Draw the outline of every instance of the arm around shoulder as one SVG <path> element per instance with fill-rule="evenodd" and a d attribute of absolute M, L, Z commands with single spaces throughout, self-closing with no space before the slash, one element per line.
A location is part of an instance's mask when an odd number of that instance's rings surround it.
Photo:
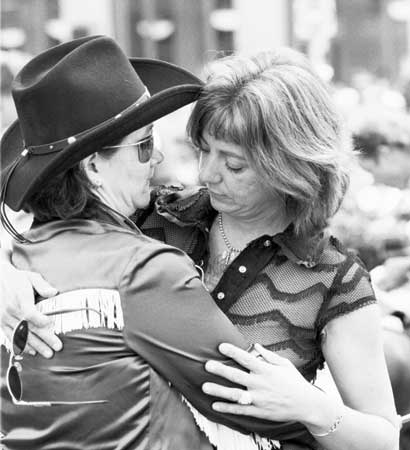
<path fill-rule="evenodd" d="M 226 425 L 243 432 L 255 431 L 268 436 L 275 435 L 275 423 L 249 417 L 239 417 L 227 416 L 212 409 L 212 399 L 201 391 L 204 381 L 213 381 L 218 379 L 205 371 L 204 364 L 211 359 L 234 365 L 218 352 L 218 345 L 222 342 L 229 342 L 245 350 L 248 345 L 238 331 L 217 306 L 203 286 L 191 261 L 181 252 L 170 247 L 155 244 L 148 250 L 143 250 L 146 254 L 136 252 L 124 272 L 121 283 L 120 294 L 124 312 L 124 336 L 128 345 L 164 377 L 170 381 L 193 405 L 201 413 L 209 419 Z M 302 426 L 288 423 L 282 431 L 300 430 Z"/>

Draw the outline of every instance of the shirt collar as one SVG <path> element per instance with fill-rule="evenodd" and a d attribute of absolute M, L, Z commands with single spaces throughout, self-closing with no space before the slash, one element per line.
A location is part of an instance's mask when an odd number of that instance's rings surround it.
<path fill-rule="evenodd" d="M 193 225 L 198 227 L 207 233 L 216 217 L 217 213 L 211 206 L 209 200 L 209 195 L 207 189 L 202 187 L 197 187 L 196 191 L 193 195 L 191 190 L 187 196 L 183 190 L 175 189 L 171 191 L 166 189 L 163 186 L 158 188 L 155 198 L 157 202 L 157 212 L 165 217 L 172 222 L 179 224 L 180 226 Z M 326 237 L 323 230 L 309 236 L 302 236 L 295 234 L 293 225 L 290 225 L 286 230 L 273 236 L 266 236 L 256 239 L 255 243 L 259 243 L 260 239 L 264 241 L 268 238 L 279 246 L 282 252 L 288 259 L 297 264 L 310 268 L 314 267 L 318 264 L 326 242 Z"/>
<path fill-rule="evenodd" d="M 32 227 L 24 235 L 34 243 L 41 242 L 52 238 L 56 235 L 65 232 L 82 232 L 88 234 L 103 234 L 109 231 L 116 230 L 120 230 L 124 232 L 141 233 L 138 227 L 132 229 L 126 224 L 120 222 L 120 220 L 117 221 L 113 218 L 107 216 L 106 220 L 100 219 L 84 219 L 80 218 L 61 220 L 57 220 L 46 222 L 42 222 L 34 221 Z"/>
<path fill-rule="evenodd" d="M 288 259 L 297 264 L 310 268 L 317 266 L 323 253 L 326 242 L 327 233 L 323 230 L 322 230 L 311 236 L 303 236 L 295 234 L 293 225 L 290 225 L 286 230 L 281 233 L 272 236 L 272 241 L 280 247 L 281 251 Z"/>

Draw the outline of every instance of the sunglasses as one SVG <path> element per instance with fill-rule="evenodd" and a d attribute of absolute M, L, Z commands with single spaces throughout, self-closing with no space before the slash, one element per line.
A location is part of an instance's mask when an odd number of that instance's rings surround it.
<path fill-rule="evenodd" d="M 20 362 L 23 358 L 22 355 L 25 349 L 27 343 L 29 330 L 28 329 L 28 322 L 25 320 L 21 320 L 14 329 L 12 337 L 12 346 L 8 369 L 7 372 L 7 387 L 13 402 L 13 404 L 20 406 L 32 406 L 39 407 L 59 405 L 79 405 L 92 404 L 107 403 L 107 400 L 77 401 L 39 401 L 27 402 L 22 400 L 23 392 L 23 385 L 19 373 L 23 370 Z M 51 315 L 62 314 L 84 310 L 93 311 L 101 316 L 100 312 L 92 308 L 77 308 L 75 309 L 63 309 L 45 313 L 45 315 Z"/>
<path fill-rule="evenodd" d="M 111 149 L 127 147 L 136 147 L 138 154 L 138 158 L 140 163 L 147 163 L 151 158 L 153 153 L 154 147 L 154 138 L 152 134 L 142 140 L 135 143 L 124 144 L 118 145 L 108 146 L 104 146 L 103 149 Z"/>

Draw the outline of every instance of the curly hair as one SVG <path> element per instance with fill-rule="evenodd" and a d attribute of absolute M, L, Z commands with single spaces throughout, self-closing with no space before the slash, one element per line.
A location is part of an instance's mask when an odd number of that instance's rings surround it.
<path fill-rule="evenodd" d="M 350 136 L 345 130 L 326 86 L 312 70 L 303 55 L 288 48 L 274 52 L 263 52 L 251 57 L 234 55 L 220 59 L 210 65 L 204 88 L 194 107 L 187 126 L 187 132 L 194 145 L 199 147 L 205 131 L 215 138 L 238 145 L 243 148 L 251 165 L 262 178 L 268 189 L 280 196 L 286 206 L 286 212 L 291 219 L 296 233 L 301 234 L 310 233 L 326 226 L 328 220 L 338 209 L 348 184 L 348 169 L 354 157 Z"/>

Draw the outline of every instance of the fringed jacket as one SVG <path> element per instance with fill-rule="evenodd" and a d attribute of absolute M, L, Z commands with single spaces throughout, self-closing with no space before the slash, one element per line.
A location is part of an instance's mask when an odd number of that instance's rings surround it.
<path fill-rule="evenodd" d="M 201 392 L 202 382 L 218 380 L 204 371 L 204 363 L 209 359 L 224 360 L 217 350 L 218 343 L 229 342 L 248 349 L 248 343 L 217 306 L 202 285 L 192 261 L 181 251 L 143 235 L 138 229 L 132 230 L 113 223 L 89 220 L 68 220 L 36 225 L 26 235 L 34 243 L 27 245 L 16 244 L 13 255 L 13 262 L 17 268 L 39 272 L 61 293 L 52 299 L 37 299 L 40 311 L 53 311 L 64 308 L 89 308 L 80 311 L 50 316 L 65 348 L 50 360 L 25 354 L 20 362 L 24 401 L 69 401 L 106 400 L 100 404 L 51 406 L 41 408 L 13 405 L 6 384 L 6 372 L 9 361 L 9 352 L 1 346 L 1 431 L 4 436 L 0 446 L 12 450 L 30 449 L 55 450 L 176 450 L 211 449 L 213 445 L 222 450 L 262 448 L 273 444 L 248 434 L 252 431 L 272 439 L 281 439 L 298 435 L 303 427 L 295 423 L 277 424 L 248 417 L 224 415 L 211 410 L 212 399 Z M 232 432 L 228 427 L 246 434 Z"/>

